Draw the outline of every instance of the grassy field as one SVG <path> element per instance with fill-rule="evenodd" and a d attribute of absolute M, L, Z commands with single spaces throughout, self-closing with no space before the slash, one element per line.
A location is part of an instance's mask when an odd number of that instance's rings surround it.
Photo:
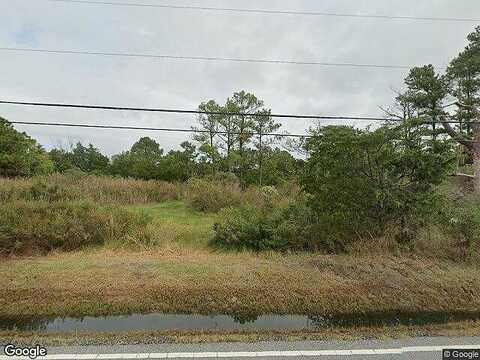
<path fill-rule="evenodd" d="M 156 245 L 164 251 L 169 249 L 173 250 L 178 249 L 203 249 L 207 248 L 209 240 L 213 235 L 213 226 L 215 219 L 215 215 L 198 212 L 190 209 L 181 201 L 172 201 L 151 205 L 146 205 L 128 206 L 127 208 L 133 210 L 146 213 L 153 218 L 152 225 Z"/>
<path fill-rule="evenodd" d="M 289 314 L 353 314 L 375 312 L 475 312 L 480 308 L 480 268 L 470 265 L 422 258 L 383 256 L 296 254 L 233 252 L 215 251 L 207 246 L 215 216 L 190 211 L 182 202 L 176 201 L 153 205 L 134 206 L 135 211 L 146 211 L 154 217 L 155 236 L 158 246 L 149 249 L 115 248 L 103 247 L 74 252 L 54 253 L 45 256 L 2 259 L 0 266 L 0 316 L 103 315 L 141 312 L 259 314 L 266 313 Z"/>

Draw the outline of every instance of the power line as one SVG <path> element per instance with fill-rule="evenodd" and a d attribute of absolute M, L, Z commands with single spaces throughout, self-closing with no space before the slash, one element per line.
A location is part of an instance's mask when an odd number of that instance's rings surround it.
<path fill-rule="evenodd" d="M 220 12 L 242 13 L 257 14 L 282 15 L 294 15 L 311 16 L 334 17 L 362 18 L 379 19 L 408 20 L 455 22 L 480 22 L 480 19 L 470 18 L 436 17 L 399 16 L 385 15 L 354 14 L 344 13 L 319 12 L 305 11 L 279 10 L 257 9 L 228 8 L 220 7 L 190 6 L 184 6 L 165 4 L 132 3 L 126 2 L 94 1 L 86 0 L 47 0 L 53 2 L 73 3 L 95 5 L 108 5 L 115 6 L 136 7 L 159 8 L 167 9 L 188 10 Z"/>
<path fill-rule="evenodd" d="M 239 132 L 213 131 L 197 129 L 168 128 L 146 127 L 123 126 L 105 125 L 84 124 L 64 123 L 55 123 L 16 121 L 9 121 L 10 124 L 43 126 L 89 128 L 102 129 L 131 130 L 154 131 L 171 132 L 194 133 L 228 134 L 233 135 L 244 135 L 246 134 L 252 136 L 256 135 L 282 137 L 305 138 L 311 138 L 313 135 L 303 134 L 275 133 L 268 133 L 248 132 L 241 133 Z M 464 142 L 476 143 L 479 141 L 467 139 L 463 139 Z M 402 140 L 400 139 L 391 139 L 394 140 Z"/>
<path fill-rule="evenodd" d="M 0 104 L 27 106 L 50 107 L 86 109 L 100 110 L 123 111 L 148 112 L 170 113 L 185 114 L 209 115 L 228 116 L 263 117 L 294 119 L 327 120 L 332 120 L 339 121 L 343 120 L 352 121 L 370 121 L 393 122 L 403 122 L 405 119 L 397 118 L 369 117 L 353 116 L 340 116 L 336 115 L 332 116 L 312 115 L 288 114 L 254 113 L 228 112 L 207 111 L 178 109 L 156 108 L 134 107 L 127 107 L 100 105 L 75 104 L 63 103 L 28 102 L 24 101 L 18 101 L 0 100 Z M 442 121 L 433 121 L 421 120 L 425 124 L 440 124 Z M 465 122 L 449 120 L 448 123 L 464 124 Z"/>
<path fill-rule="evenodd" d="M 247 132 L 243 133 L 237 132 L 215 131 L 196 129 L 168 128 L 146 127 L 123 126 L 105 125 L 82 124 L 64 123 L 55 123 L 16 121 L 8 121 L 12 124 L 27 125 L 48 126 L 71 127 L 89 128 L 108 129 L 131 130 L 161 131 L 166 132 L 202 133 L 226 134 L 237 135 L 242 135 L 246 134 L 251 135 L 273 136 L 278 137 L 286 137 L 307 138 L 311 137 L 310 135 L 281 133 L 263 133 Z"/>
<path fill-rule="evenodd" d="M 406 65 L 390 65 L 358 63 L 342 63 L 332 62 L 291 60 L 271 59 L 238 58 L 230 57 L 216 57 L 194 56 L 182 56 L 163 54 L 148 54 L 120 52 L 87 51 L 75 50 L 40 49 L 28 48 L 6 47 L 0 47 L 0 51 L 17 52 L 28 52 L 54 54 L 71 55 L 82 55 L 99 56 L 118 57 L 141 58 L 173 60 L 188 60 L 216 62 L 260 63 L 261 64 L 278 64 L 293 65 L 314 66 L 337 67 L 371 68 L 380 69 L 399 69 L 403 70 L 412 68 L 414 66 Z M 444 68 L 442 65 L 437 68 Z"/>
<path fill-rule="evenodd" d="M 374 117 L 335 116 L 308 115 L 290 114 L 278 114 L 256 113 L 251 114 L 247 113 L 231 112 L 223 112 L 207 111 L 193 110 L 177 109 L 155 108 L 129 107 L 97 105 L 74 104 L 62 103 L 27 102 L 23 101 L 14 101 L 0 100 L 0 104 L 4 104 L 26 106 L 55 107 L 66 108 L 94 109 L 99 110 L 127 111 L 152 112 L 168 113 L 209 115 L 232 116 L 266 117 L 279 118 L 331 120 L 347 120 L 370 121 L 402 121 L 402 119 Z"/>

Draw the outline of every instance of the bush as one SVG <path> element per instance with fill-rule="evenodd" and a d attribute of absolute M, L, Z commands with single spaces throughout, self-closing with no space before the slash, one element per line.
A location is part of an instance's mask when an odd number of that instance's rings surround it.
<path fill-rule="evenodd" d="M 185 195 L 185 200 L 189 206 L 199 211 L 210 212 L 217 212 L 225 208 L 232 206 L 236 206 L 240 204 L 242 199 L 242 194 L 238 180 L 233 177 L 226 176 L 221 178 L 216 177 L 196 178 L 190 179 L 187 184 Z"/>
<path fill-rule="evenodd" d="M 464 198 L 456 199 L 451 198 L 444 202 L 443 207 L 439 213 L 440 217 L 439 221 L 442 226 L 444 232 L 446 232 L 453 241 L 454 250 L 452 255 L 457 259 L 474 259 L 479 257 L 480 253 L 480 199 L 474 195 L 470 195 Z"/>
<path fill-rule="evenodd" d="M 272 234 L 276 226 L 277 214 L 273 213 L 268 216 L 255 207 L 246 205 L 238 208 L 230 208 L 223 210 L 214 226 L 215 236 L 213 240 L 215 245 L 228 248 L 261 250 L 281 248 L 281 245 L 273 242 Z"/>
<path fill-rule="evenodd" d="M 32 253 L 45 253 L 56 249 L 68 251 L 77 249 L 87 246 L 101 245 L 111 243 L 149 242 L 146 228 L 151 219 L 143 214 L 133 213 L 121 208 L 105 207 L 99 207 L 87 202 L 79 203 L 34 201 L 36 202 L 16 201 L 0 205 L 0 255 Z"/>
<path fill-rule="evenodd" d="M 268 208 L 261 208 L 257 206 L 247 205 L 236 208 L 228 208 L 221 212 L 214 226 L 215 234 L 212 244 L 221 247 L 240 249 L 249 249 L 258 251 L 265 250 L 301 250 L 314 249 L 319 242 L 311 240 L 315 233 L 311 231 L 314 221 L 312 213 L 303 201 L 286 205 L 277 203 Z"/>
<path fill-rule="evenodd" d="M 373 131 L 356 129 L 344 126 L 329 126 L 312 131 L 312 135 L 305 144 L 308 155 L 301 181 L 303 189 L 311 195 L 309 205 L 316 215 L 320 240 L 336 251 L 345 251 L 353 242 L 367 238 L 381 238 L 391 229 L 399 229 L 395 237 L 402 246 L 411 246 L 422 219 L 428 219 L 435 206 L 437 199 L 434 189 L 446 179 L 454 162 L 454 154 L 449 142 L 435 142 L 425 135 L 423 128 L 417 124 L 405 121 L 400 125 L 384 125 Z"/>

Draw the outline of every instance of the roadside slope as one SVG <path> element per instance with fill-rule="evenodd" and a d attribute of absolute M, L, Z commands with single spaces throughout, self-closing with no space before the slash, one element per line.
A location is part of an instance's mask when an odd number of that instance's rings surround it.
<path fill-rule="evenodd" d="M 0 317 L 27 316 L 68 316 L 120 314 L 140 312 L 255 314 L 269 313 L 284 314 L 353 314 L 391 312 L 472 312 L 480 310 L 480 297 L 474 295 L 480 293 L 480 268 L 436 260 L 406 258 L 408 257 L 293 255 L 213 252 L 208 250 L 178 249 L 171 248 L 136 252 L 128 251 L 100 249 L 72 253 L 52 254 L 44 257 L 4 259 L 0 264 Z"/>

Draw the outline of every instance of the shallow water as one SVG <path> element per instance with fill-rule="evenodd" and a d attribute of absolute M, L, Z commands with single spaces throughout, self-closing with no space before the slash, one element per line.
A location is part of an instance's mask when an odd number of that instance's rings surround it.
<path fill-rule="evenodd" d="M 480 319 L 480 313 L 451 313 L 447 314 L 437 313 L 409 314 L 390 313 L 355 315 L 347 315 L 331 317 L 327 317 L 312 315 L 267 315 L 241 314 L 233 315 L 164 314 L 159 313 L 155 314 L 139 314 L 98 317 L 84 317 L 80 318 L 64 317 L 37 318 L 33 317 L 0 317 L 0 330 L 18 330 L 22 331 L 37 330 L 51 332 L 96 331 L 150 331 L 183 330 L 289 330 L 316 329 L 333 326 L 349 326 L 396 325 L 400 324 L 413 325 L 420 325 L 440 323 L 445 323 L 451 321 Z"/>

